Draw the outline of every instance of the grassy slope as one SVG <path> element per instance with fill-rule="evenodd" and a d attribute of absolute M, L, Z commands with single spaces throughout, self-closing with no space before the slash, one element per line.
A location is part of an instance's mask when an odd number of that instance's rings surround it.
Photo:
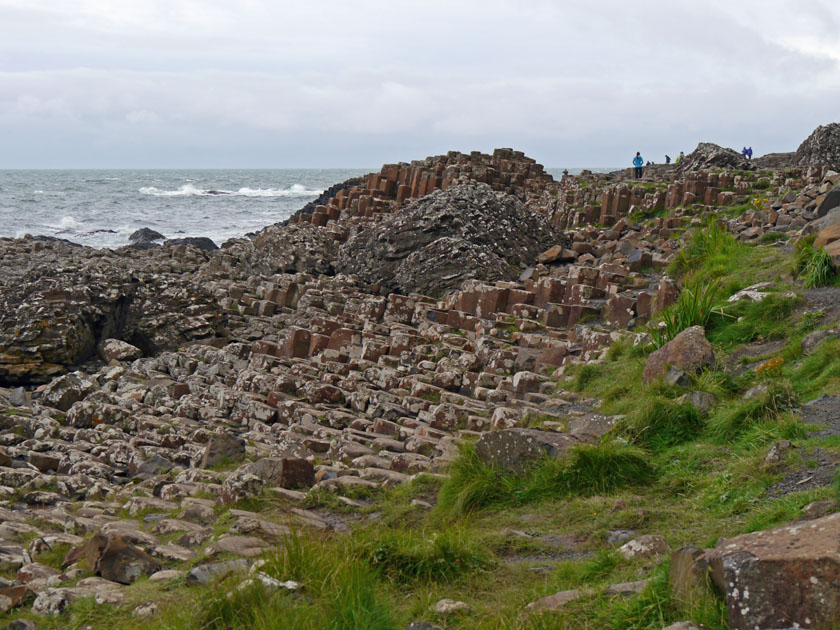
<path fill-rule="evenodd" d="M 791 469 L 814 465 L 795 454 L 774 467 L 763 464 L 768 448 L 776 439 L 791 439 L 801 453 L 817 447 L 840 454 L 840 438 L 816 438 L 788 407 L 826 393 L 840 393 L 840 344 L 829 341 L 813 356 L 803 357 L 798 345 L 804 335 L 822 324 L 819 314 L 803 314 L 800 300 L 780 297 L 756 304 L 729 306 L 708 320 L 708 335 L 715 345 L 719 368 L 699 374 L 689 386 L 642 385 L 641 372 L 649 349 L 617 344 L 603 363 L 570 369 L 556 387 L 601 399 L 601 413 L 626 415 L 618 432 L 596 448 L 580 451 L 565 462 L 544 462 L 522 477 L 507 476 L 478 463 L 467 448 L 448 481 L 427 477 L 370 498 L 350 536 L 302 533 L 288 539 L 262 569 L 269 575 L 302 583 L 299 593 L 275 592 L 256 584 L 238 590 L 235 576 L 212 588 L 187 588 L 177 581 L 159 588 L 144 581 L 128 588 L 128 600 L 140 603 L 151 597 L 160 602 L 160 614 L 144 623 L 130 616 L 131 605 L 119 609 L 80 601 L 62 619 L 39 621 L 39 628 L 123 627 L 177 630 L 267 628 L 393 629 L 422 618 L 450 629 L 659 628 L 689 618 L 715 629 L 727 628 L 722 605 L 711 598 L 686 611 L 669 599 L 666 561 L 624 559 L 605 543 L 609 531 L 624 529 L 663 535 L 674 549 L 686 544 L 712 546 L 719 539 L 797 519 L 806 504 L 834 496 L 833 488 L 821 488 L 770 499 L 765 491 Z M 717 242 L 695 239 L 672 270 L 697 287 L 718 282 L 718 306 L 737 289 L 769 279 L 781 290 L 799 286 L 789 275 L 793 257 L 770 245 L 748 246 L 717 236 Z M 595 592 L 555 613 L 522 615 L 523 606 L 536 598 L 562 590 L 586 587 Z M 760 374 L 735 356 L 742 344 L 786 339 L 761 359 L 781 357 L 784 361 Z M 692 389 L 714 393 L 720 402 L 705 418 L 674 401 Z M 629 599 L 611 598 L 602 593 L 608 584 L 653 578 L 644 594 Z M 443 597 L 467 602 L 471 610 L 444 617 L 431 609 Z M 763 380 L 771 384 L 765 395 L 744 403 L 742 393 Z M 577 535 L 580 545 L 564 548 L 560 535 Z M 438 503 L 432 511 L 411 502 L 416 497 Z"/>

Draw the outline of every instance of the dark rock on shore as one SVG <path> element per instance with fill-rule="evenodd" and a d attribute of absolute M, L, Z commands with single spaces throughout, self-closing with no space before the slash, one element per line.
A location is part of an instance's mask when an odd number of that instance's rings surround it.
<path fill-rule="evenodd" d="M 220 248 L 208 237 L 184 237 L 186 238 L 168 239 L 164 242 L 164 245 L 186 245 L 197 248 L 197 249 L 210 252 Z"/>
<path fill-rule="evenodd" d="M 142 228 L 132 233 L 128 238 L 130 246 L 138 248 L 146 248 L 160 245 L 164 241 L 166 237 L 162 234 L 149 228 Z"/>
<path fill-rule="evenodd" d="M 414 202 L 401 211 L 370 227 L 359 231 L 342 248 L 336 266 L 338 272 L 358 275 L 364 281 L 380 285 L 391 291 L 416 292 L 433 295 L 457 288 L 464 280 L 475 278 L 491 281 L 516 278 L 524 267 L 532 263 L 540 252 L 564 240 L 563 235 L 551 225 L 547 218 L 529 211 L 515 196 L 493 191 L 489 186 L 481 184 L 464 184 L 442 191 L 438 191 Z"/>

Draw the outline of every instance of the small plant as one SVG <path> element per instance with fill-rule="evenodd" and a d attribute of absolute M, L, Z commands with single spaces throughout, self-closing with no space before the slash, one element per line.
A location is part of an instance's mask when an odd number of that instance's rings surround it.
<path fill-rule="evenodd" d="M 815 251 L 806 264 L 803 270 L 804 286 L 807 288 L 816 288 L 830 285 L 834 281 L 836 274 L 830 256 L 822 247 Z"/>
<path fill-rule="evenodd" d="M 785 361 L 782 357 L 775 357 L 761 363 L 756 370 L 756 374 L 760 376 L 777 376 L 781 375 L 782 367 Z"/>
<path fill-rule="evenodd" d="M 718 284 L 709 284 L 703 287 L 686 287 L 680 295 L 676 303 L 662 312 L 658 323 L 649 325 L 648 330 L 657 348 L 663 345 L 687 328 L 698 325 L 706 327 L 713 314 L 724 316 L 723 309 L 714 306 L 718 292 Z"/>

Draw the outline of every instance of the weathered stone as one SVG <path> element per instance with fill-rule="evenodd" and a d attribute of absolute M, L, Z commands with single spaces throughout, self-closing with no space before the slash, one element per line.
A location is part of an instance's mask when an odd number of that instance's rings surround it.
<path fill-rule="evenodd" d="M 476 443 L 475 452 L 478 457 L 486 463 L 507 470 L 522 470 L 544 456 L 559 457 L 570 448 L 587 441 L 578 437 L 533 429 L 515 428 L 490 432 L 482 435 Z"/>
<path fill-rule="evenodd" d="M 715 586 L 725 596 L 731 630 L 752 630 L 756 628 L 782 628 L 786 627 L 829 628 L 840 618 L 840 514 L 834 514 L 817 520 L 739 536 L 725 541 L 699 558 L 698 562 L 708 567 Z"/>
<path fill-rule="evenodd" d="M 131 584 L 139 577 L 143 575 L 149 575 L 161 569 L 160 563 L 137 547 L 125 541 L 121 535 L 115 533 L 111 534 L 97 533 L 82 546 L 71 551 L 65 561 L 65 565 L 74 562 L 74 558 L 85 558 L 86 563 L 96 575 L 100 575 L 107 580 L 124 584 Z"/>
<path fill-rule="evenodd" d="M 105 339 L 98 344 L 98 352 L 100 356 L 104 361 L 109 362 L 113 360 L 120 361 L 132 361 L 142 356 L 142 350 L 124 341 L 117 339 Z"/>
<path fill-rule="evenodd" d="M 682 331 L 670 341 L 654 352 L 648 358 L 643 373 L 643 381 L 647 383 L 666 374 L 669 367 L 673 366 L 688 372 L 692 372 L 713 364 L 715 359 L 712 347 L 706 338 L 704 329 L 700 326 L 694 326 Z"/>
<path fill-rule="evenodd" d="M 200 464 L 201 468 L 206 468 L 218 466 L 223 464 L 240 462 L 244 459 L 246 448 L 245 440 L 239 437 L 226 432 L 214 433 L 210 438 L 204 451 Z"/>
<path fill-rule="evenodd" d="M 657 535 L 642 535 L 626 543 L 617 551 L 626 558 L 643 557 L 658 557 L 666 554 L 670 552 L 670 547 L 664 537 Z"/>

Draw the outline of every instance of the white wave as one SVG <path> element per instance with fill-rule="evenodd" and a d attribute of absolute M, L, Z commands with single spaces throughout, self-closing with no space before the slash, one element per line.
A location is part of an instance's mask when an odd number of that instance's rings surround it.
<path fill-rule="evenodd" d="M 46 224 L 51 228 L 64 230 L 73 229 L 83 225 L 72 216 L 68 215 L 63 217 L 57 224 Z"/>
<path fill-rule="evenodd" d="M 143 187 L 138 190 L 142 194 L 156 196 L 163 196 L 167 197 L 172 196 L 195 196 L 208 194 L 208 191 L 198 189 L 190 184 L 186 184 L 175 190 L 161 190 L 155 187 Z"/>
<path fill-rule="evenodd" d="M 43 194 L 46 192 L 43 190 L 38 189 L 33 191 L 33 194 Z"/>
<path fill-rule="evenodd" d="M 138 190 L 141 194 L 164 197 L 187 196 L 231 196 L 254 197 L 305 197 L 316 196 L 324 192 L 320 190 L 311 190 L 300 184 L 295 184 L 286 189 L 266 188 L 255 188 L 243 187 L 236 191 L 221 189 L 200 189 L 190 184 L 186 184 L 175 190 L 162 190 L 155 187 L 143 187 Z"/>

